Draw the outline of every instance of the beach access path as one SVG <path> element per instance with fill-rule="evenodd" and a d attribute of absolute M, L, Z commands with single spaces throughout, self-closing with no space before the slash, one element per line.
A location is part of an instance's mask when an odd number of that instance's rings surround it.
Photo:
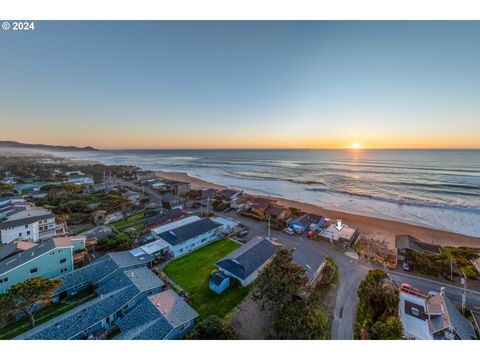
<path fill-rule="evenodd" d="M 311 240 L 299 235 L 292 236 L 280 231 L 271 230 L 271 236 L 288 248 L 292 250 L 304 241 L 309 241 L 320 248 L 323 254 L 332 258 L 336 263 L 339 270 L 340 279 L 338 287 L 331 329 L 331 338 L 335 340 L 344 340 L 353 339 L 355 315 L 358 301 L 357 290 L 360 283 L 369 271 L 380 267 L 363 260 L 350 256 L 351 251 L 344 252 L 326 242 L 322 242 Z M 445 287 L 447 296 L 455 302 L 460 302 L 462 298 L 463 288 L 451 284 L 430 279 L 411 274 L 407 274 L 394 271 L 387 271 L 392 279 L 399 284 L 405 282 L 417 288 L 423 293 L 433 290 L 439 291 L 441 286 Z M 249 227 L 248 239 L 261 235 L 267 236 L 267 224 L 237 214 L 233 211 L 226 214 L 220 212 L 215 214 L 221 216 L 225 216 L 235 219 Z M 476 309 L 480 309 L 480 292 L 467 289 L 467 306 Z M 144 187 L 145 193 L 150 196 L 153 201 L 161 205 L 161 196 L 153 190 Z M 122 185 L 139 191 L 143 190 L 134 183 L 119 179 L 114 179 Z"/>

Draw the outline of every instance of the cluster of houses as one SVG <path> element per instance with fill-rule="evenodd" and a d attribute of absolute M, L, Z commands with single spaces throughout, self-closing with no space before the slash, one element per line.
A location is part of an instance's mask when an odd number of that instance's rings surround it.
<path fill-rule="evenodd" d="M 230 286 L 232 279 L 237 280 L 241 286 L 247 286 L 252 283 L 263 269 L 271 260 L 275 254 L 282 245 L 270 239 L 260 236 L 253 239 L 215 263 L 217 270 L 212 276 L 209 281 L 209 286 L 211 290 L 218 294 L 220 294 Z M 292 258 L 294 263 L 304 268 L 310 285 L 315 285 L 315 283 L 321 279 L 321 273 L 326 263 L 326 257 L 322 253 L 317 245 L 309 241 L 305 241 L 296 248 L 292 253 Z"/>
<path fill-rule="evenodd" d="M 181 338 L 194 327 L 198 314 L 193 308 L 171 289 L 167 289 L 164 282 L 149 269 L 153 258 L 147 254 L 131 251 L 110 253 L 79 269 L 61 275 L 62 284 L 53 295 L 53 301 L 61 300 L 93 288 L 96 297 L 20 335 L 15 339 L 50 340 L 87 339 L 104 339 L 117 331 L 116 340 L 176 339 Z"/>

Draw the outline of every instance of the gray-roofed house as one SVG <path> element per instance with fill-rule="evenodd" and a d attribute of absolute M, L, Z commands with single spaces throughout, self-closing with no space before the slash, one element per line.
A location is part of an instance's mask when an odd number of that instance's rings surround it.
<path fill-rule="evenodd" d="M 206 218 L 171 229 L 158 234 L 157 237 L 169 244 L 169 250 L 170 254 L 176 257 L 179 256 L 184 255 L 222 236 L 223 236 L 221 231 L 222 225 L 213 221 L 208 218 Z"/>
<path fill-rule="evenodd" d="M 397 250 L 397 259 L 403 261 L 406 259 L 406 254 L 407 250 L 413 251 L 417 253 L 426 254 L 434 254 L 438 255 L 441 253 L 440 248 L 438 245 L 431 244 L 423 242 L 410 235 L 397 235 L 395 238 L 395 247 Z"/>
<path fill-rule="evenodd" d="M 122 333 L 115 339 L 125 340 L 178 339 L 182 337 L 193 328 L 198 317 L 198 313 L 192 308 L 178 295 L 173 290 L 169 290 L 159 293 L 150 296 L 117 323 Z"/>
<path fill-rule="evenodd" d="M 111 329 L 115 323 L 125 317 L 148 297 L 161 292 L 166 284 L 145 266 L 118 272 L 96 288 L 97 297 L 30 330 L 20 335 L 15 339 L 48 340 L 91 339 L 100 338 Z"/>
<path fill-rule="evenodd" d="M 326 258 L 320 250 L 319 246 L 311 241 L 306 240 L 294 250 L 292 254 L 292 258 L 294 263 L 305 268 L 306 272 L 306 276 L 308 277 L 310 285 L 314 285 L 320 278 L 321 272 L 324 267 L 326 262 Z"/>
<path fill-rule="evenodd" d="M 253 239 L 215 263 L 219 270 L 230 277 L 235 278 L 240 282 L 242 286 L 246 286 L 255 280 L 259 273 L 275 254 L 276 251 L 282 246 L 260 236 Z"/>
<path fill-rule="evenodd" d="M 150 255 L 143 253 L 139 254 L 135 254 L 134 250 L 129 251 L 124 251 L 108 254 L 99 258 L 86 266 L 65 274 L 60 277 L 62 284 L 57 290 L 54 295 L 54 299 L 62 299 L 76 294 L 81 291 L 91 287 L 97 287 L 123 271 L 145 266 L 151 263 L 152 259 Z"/>
<path fill-rule="evenodd" d="M 441 288 L 440 294 L 428 297 L 417 292 L 413 292 L 403 286 L 400 290 L 400 319 L 403 325 L 404 337 L 408 339 L 435 340 L 471 340 L 477 338 L 473 324 L 466 318 L 459 311 L 445 294 L 444 288 Z"/>

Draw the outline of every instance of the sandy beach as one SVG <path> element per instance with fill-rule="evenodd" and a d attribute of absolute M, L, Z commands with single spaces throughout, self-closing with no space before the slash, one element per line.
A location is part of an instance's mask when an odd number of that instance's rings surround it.
<path fill-rule="evenodd" d="M 380 241 L 384 241 L 390 248 L 394 248 L 394 244 L 395 236 L 401 234 L 408 234 L 417 238 L 422 241 L 432 243 L 443 246 L 462 246 L 480 248 L 480 238 L 450 232 L 431 228 L 378 218 L 353 214 L 346 212 L 326 209 L 322 207 L 292 200 L 270 196 L 271 199 L 277 200 L 279 204 L 289 207 L 299 208 L 303 211 L 318 214 L 330 219 L 341 219 L 347 224 L 358 229 L 361 235 Z M 166 179 L 190 182 L 193 189 L 202 189 L 211 188 L 220 189 L 226 187 L 199 179 L 180 172 L 164 172 L 158 171 L 157 175 Z"/>

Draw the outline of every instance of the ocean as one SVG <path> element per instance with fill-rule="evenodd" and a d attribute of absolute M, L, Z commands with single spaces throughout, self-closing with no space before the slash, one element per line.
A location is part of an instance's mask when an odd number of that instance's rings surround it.
<path fill-rule="evenodd" d="M 182 172 L 217 184 L 239 188 L 252 193 L 277 196 L 321 206 L 325 208 L 389 219 L 441 229 L 472 236 L 480 237 L 480 150 L 338 150 L 309 150 L 119 150 L 59 153 L 55 154 L 75 159 L 97 161 L 106 164 L 116 164 L 135 165 L 145 169 Z"/>

